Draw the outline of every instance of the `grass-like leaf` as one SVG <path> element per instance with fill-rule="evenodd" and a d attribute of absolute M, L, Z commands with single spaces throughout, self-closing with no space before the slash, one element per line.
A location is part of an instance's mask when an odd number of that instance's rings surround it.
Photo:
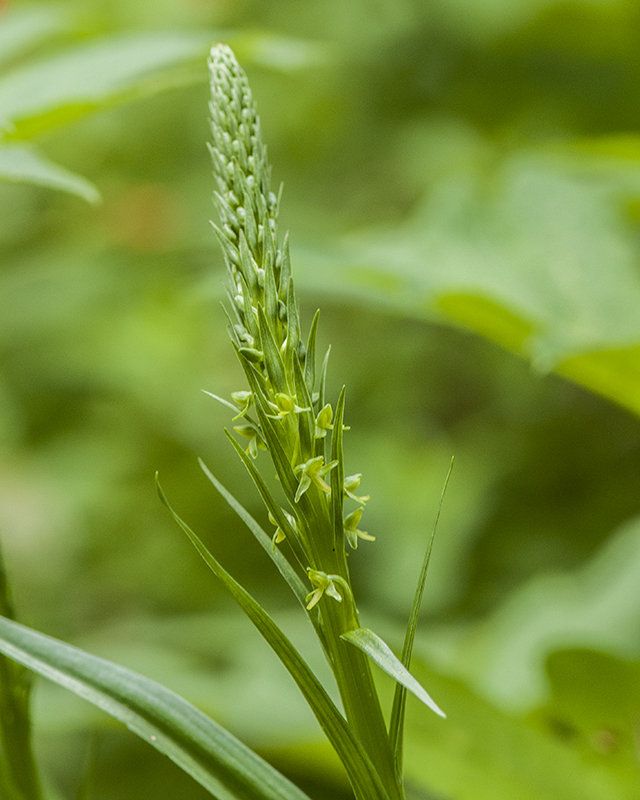
<path fill-rule="evenodd" d="M 447 717 L 444 713 L 421 685 L 408 671 L 394 654 L 386 643 L 376 634 L 368 628 L 358 628 L 341 635 L 341 638 L 363 651 L 373 662 L 405 689 L 409 690 L 419 699 L 441 717 Z"/>
<path fill-rule="evenodd" d="M 344 477 L 343 430 L 345 399 L 346 389 L 343 385 L 337 404 L 331 443 L 331 460 L 338 462 L 331 476 L 331 499 L 335 547 L 339 553 L 344 549 L 344 531 L 343 518 L 344 496 Z"/>
<path fill-rule="evenodd" d="M 207 478 L 245 524 L 265 551 L 270 557 L 302 606 L 306 607 L 305 597 L 308 593 L 308 589 L 280 550 L 272 546 L 272 539 L 249 513 L 223 485 L 213 475 L 201 459 L 199 459 L 200 466 Z M 264 485 L 264 491 L 269 492 L 251 461 L 238 445 L 243 462 L 252 470 L 251 475 L 255 471 L 257 479 Z M 277 510 L 277 504 L 273 500 L 273 505 Z M 283 523 L 286 523 L 286 519 L 282 518 Z"/>
<path fill-rule="evenodd" d="M 318 607 L 306 610 L 308 589 L 280 550 L 273 547 L 271 539 L 247 511 L 216 479 L 200 459 L 200 465 L 209 480 L 244 522 L 271 558 L 279 571 L 310 618 L 325 654 L 328 654 L 326 637 Z M 282 512 L 252 460 L 232 436 L 228 434 L 229 438 L 257 488 L 265 505 L 282 530 L 288 531 L 288 521 Z M 294 554 L 300 560 L 300 549 L 295 536 L 289 534 L 287 538 Z"/>
<path fill-rule="evenodd" d="M 254 463 L 235 439 L 231 433 L 225 430 L 227 436 L 246 468 L 256 487 L 267 509 L 272 515 L 282 530 L 287 531 L 289 527 L 289 522 L 284 516 L 282 511 Z M 289 537 L 293 547 L 295 541 L 295 537 Z"/>
<path fill-rule="evenodd" d="M 220 580 L 277 655 L 296 683 L 319 723 L 344 765 L 357 797 L 361 800 L 388 800 L 388 796 L 372 763 L 361 744 L 325 690 L 297 650 L 269 615 L 245 589 L 223 568 L 200 539 L 171 507 L 159 483 L 157 483 L 159 495 L 176 522 L 186 534 L 209 568 Z"/>
<path fill-rule="evenodd" d="M 170 758 L 219 800 L 310 800 L 304 793 L 272 767 L 228 732 L 181 697 L 157 683 L 129 670 L 4 618 L 0 618 L 0 652 L 91 702 L 122 722 L 133 732 Z"/>
<path fill-rule="evenodd" d="M 269 378 L 275 390 L 279 392 L 286 392 L 285 369 L 284 364 L 281 357 L 279 349 L 275 341 L 270 322 L 267 318 L 263 307 L 259 304 L 258 309 L 258 317 L 260 324 L 260 330 L 262 334 L 261 342 L 264 353 L 266 366 L 268 370 Z"/>
<path fill-rule="evenodd" d="M 320 314 L 318 309 L 314 316 L 310 329 L 307 345 L 307 350 L 305 362 L 305 379 L 308 389 L 309 395 L 313 397 L 315 386 L 315 374 L 316 368 L 315 364 L 316 354 L 316 340 Z"/>
<path fill-rule="evenodd" d="M 414 597 L 406 632 L 401 661 L 403 666 L 408 670 L 410 666 L 419 613 L 425 586 L 427 573 L 438 523 L 444 498 L 453 468 L 454 461 L 452 457 L 450 465 L 443 487 L 434 523 L 427 547 Z M 401 776 L 403 761 L 403 743 L 406 702 L 406 690 L 402 684 L 398 683 L 394 696 L 389 728 L 389 735 L 395 762 L 396 774 Z"/>
<path fill-rule="evenodd" d="M 309 410 L 303 411 L 298 414 L 300 445 L 302 452 L 310 455 L 315 454 L 315 418 L 312 411 L 312 400 L 298 356 L 295 353 L 292 358 L 295 388 L 298 400 L 301 405 Z"/>

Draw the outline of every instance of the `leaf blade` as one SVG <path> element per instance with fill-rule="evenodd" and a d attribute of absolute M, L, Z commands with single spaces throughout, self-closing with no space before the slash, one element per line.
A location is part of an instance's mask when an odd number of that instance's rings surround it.
<path fill-rule="evenodd" d="M 12 137 L 22 138 L 29 137 L 39 131 L 57 127 L 89 112 L 171 87 L 187 80 L 185 73 L 175 73 L 205 56 L 209 35 L 173 31 L 168 33 L 144 34 L 126 34 L 93 40 L 86 44 L 14 69 L 0 79 L 0 124 L 9 125 Z M 188 77 L 189 83 L 199 79 L 194 70 Z"/>
<path fill-rule="evenodd" d="M 305 598 L 308 593 L 308 590 L 298 575 L 282 553 L 277 549 L 273 549 L 271 539 L 268 535 L 251 515 L 215 477 L 200 458 L 199 463 L 205 475 L 219 493 L 242 520 L 263 548 L 274 562 L 277 568 L 303 607 L 306 607 Z M 257 472 L 249 460 L 243 458 L 243 463 L 248 463 L 248 467 Z M 243 456 L 247 455 L 239 448 Z M 257 477 L 262 481 L 258 473 Z M 274 506 L 277 507 L 274 500 Z"/>
<path fill-rule="evenodd" d="M 101 195 L 95 185 L 85 178 L 55 163 L 34 148 L 23 145 L 11 144 L 9 145 L 0 145 L 0 178 L 8 181 L 34 184 L 62 191 L 73 194 L 95 205 L 101 201 Z"/>
<path fill-rule="evenodd" d="M 39 4 L 7 9 L 4 11 L 0 31 L 0 63 L 2 67 L 35 46 L 49 39 L 53 38 L 70 26 L 68 17 L 61 6 Z"/>
<path fill-rule="evenodd" d="M 3 655 L 0 655 L 0 796 L 18 800 L 41 800 L 43 796 L 32 744 L 31 716 L 30 712 L 31 702 L 32 677 L 26 668 Z M 10 586 L 1 548 L 0 549 L 0 616 L 15 620 L 15 613 Z"/>
<path fill-rule="evenodd" d="M 452 472 L 454 461 L 452 457 L 450 465 L 443 487 L 434 523 L 427 547 L 414 597 L 407 627 L 401 660 L 402 665 L 408 670 L 410 667 L 419 613 L 426 582 L 427 573 L 438 523 L 444 498 Z M 389 727 L 389 733 L 397 774 L 401 775 L 403 771 L 403 748 L 404 726 L 406 706 L 406 689 L 399 683 L 395 691 Z"/>
<path fill-rule="evenodd" d="M 439 716 L 446 718 L 445 714 L 421 685 L 408 671 L 383 640 L 368 628 L 358 628 L 341 635 L 342 639 L 358 648 L 363 652 L 379 667 L 387 674 L 412 693 Z"/>
<path fill-rule="evenodd" d="M 171 759 L 220 800 L 308 800 L 306 795 L 228 732 L 181 697 L 162 686 L 130 670 L 97 657 L 0 616 L 0 652 L 89 701 L 125 724 L 128 728 Z"/>

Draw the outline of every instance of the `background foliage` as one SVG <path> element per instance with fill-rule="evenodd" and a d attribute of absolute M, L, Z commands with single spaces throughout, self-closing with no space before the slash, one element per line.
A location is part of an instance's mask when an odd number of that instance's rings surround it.
<path fill-rule="evenodd" d="M 378 540 L 352 556 L 363 621 L 400 645 L 419 563 L 451 454 L 457 458 L 431 565 L 416 668 L 448 714 L 446 723 L 410 702 L 406 769 L 416 799 L 629 800 L 637 798 L 640 709 L 640 270 L 639 8 L 632 0 L 376 0 L 269 0 L 153 0 L 32 4 L 15 0 L 0 17 L 0 210 L 0 526 L 22 620 L 148 675 L 186 695 L 320 798 L 347 796 L 346 782 L 288 676 L 212 580 L 158 503 L 152 477 L 157 468 L 174 504 L 236 577 L 255 589 L 303 650 L 310 647 L 305 621 L 290 608 L 276 574 L 202 476 L 195 461 L 199 454 L 257 516 L 261 508 L 222 434 L 227 413 L 199 390 L 225 395 L 243 385 L 224 328 L 221 256 L 207 225 L 212 184 L 207 148 L 205 51 L 215 39 L 230 42 L 249 73 L 277 181 L 286 183 L 280 220 L 292 231 L 294 268 L 306 323 L 321 304 L 321 345 L 332 343 L 332 393 L 347 382 L 347 448 L 371 497 L 368 529 Z M 203 797 L 201 789 L 98 712 L 43 682 L 35 697 L 39 753 L 53 781 L 70 797 L 81 780 L 94 731 L 99 731 L 92 799 Z"/>

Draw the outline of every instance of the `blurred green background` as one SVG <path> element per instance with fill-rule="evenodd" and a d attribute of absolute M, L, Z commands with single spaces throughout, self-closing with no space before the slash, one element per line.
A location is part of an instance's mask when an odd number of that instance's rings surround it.
<path fill-rule="evenodd" d="M 200 390 L 226 395 L 244 386 L 225 332 L 223 262 L 208 224 L 212 186 L 208 153 L 206 52 L 213 40 L 230 42 L 250 76 L 277 184 L 285 182 L 280 228 L 291 230 L 294 270 L 306 327 L 321 305 L 320 344 L 331 345 L 330 394 L 347 384 L 347 467 L 364 475 L 361 488 L 372 497 L 363 524 L 378 539 L 350 557 L 363 621 L 398 647 L 449 459 L 457 459 L 438 533 L 417 644 L 416 672 L 449 716 L 445 722 L 410 703 L 407 757 L 408 795 L 416 800 L 617 800 L 640 799 L 640 3 L 629 0 L 106 0 L 38 4 L 16 1 L 0 4 L 0 263 L 0 530 L 22 621 L 131 667 L 178 690 L 284 770 L 317 799 L 349 797 L 345 778 L 285 671 L 224 594 L 159 504 L 152 481 L 157 468 L 173 504 L 235 576 L 251 588 L 326 676 L 302 615 L 296 613 L 272 567 L 196 466 L 196 455 L 262 520 L 261 505 L 222 433 L 229 414 Z M 36 696 L 37 746 L 41 762 L 64 798 L 73 797 L 97 741 L 92 800 L 203 798 L 205 791 L 106 717 L 65 692 L 39 681 Z"/>

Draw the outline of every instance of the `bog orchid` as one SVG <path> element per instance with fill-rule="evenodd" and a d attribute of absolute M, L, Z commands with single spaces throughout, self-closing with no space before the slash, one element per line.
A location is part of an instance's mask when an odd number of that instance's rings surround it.
<path fill-rule="evenodd" d="M 374 537 L 358 528 L 368 495 L 356 495 L 362 474 L 345 475 L 343 446 L 346 391 L 343 387 L 333 405 L 326 397 L 327 354 L 316 369 L 317 312 L 304 339 L 293 279 L 288 235 L 280 238 L 277 225 L 282 192 L 274 193 L 260 123 L 248 81 L 229 46 L 215 44 L 210 55 L 212 146 L 218 223 L 212 223 L 227 267 L 229 336 L 247 382 L 229 400 L 211 395 L 230 410 L 235 427 L 225 433 L 256 487 L 275 532 L 271 536 L 200 461 L 205 476 L 245 524 L 272 561 L 312 626 L 332 672 L 341 704 L 337 706 L 300 653 L 268 613 L 221 565 L 207 546 L 172 509 L 158 483 L 160 497 L 209 568 L 250 619 L 290 673 L 345 768 L 356 800 L 404 800 L 402 769 L 404 716 L 407 689 L 441 717 L 443 712 L 409 672 L 414 637 L 430 551 L 428 547 L 409 620 L 401 659 L 371 630 L 361 626 L 351 579 L 346 544 L 355 549 L 359 539 L 373 543 Z M 306 794 L 235 737 L 182 698 L 142 676 L 0 617 L 0 671 L 9 677 L 0 683 L 0 715 L 0 790 L 11 800 L 43 800 L 30 756 L 23 673 L 9 658 L 60 683 L 111 714 L 194 777 L 212 796 L 229 800 L 309 800 Z M 376 664 L 397 682 L 388 726 L 385 720 L 370 665 Z M 0 562 L 0 612 L 7 593 Z M 250 440 L 245 450 L 235 435 Z"/>

